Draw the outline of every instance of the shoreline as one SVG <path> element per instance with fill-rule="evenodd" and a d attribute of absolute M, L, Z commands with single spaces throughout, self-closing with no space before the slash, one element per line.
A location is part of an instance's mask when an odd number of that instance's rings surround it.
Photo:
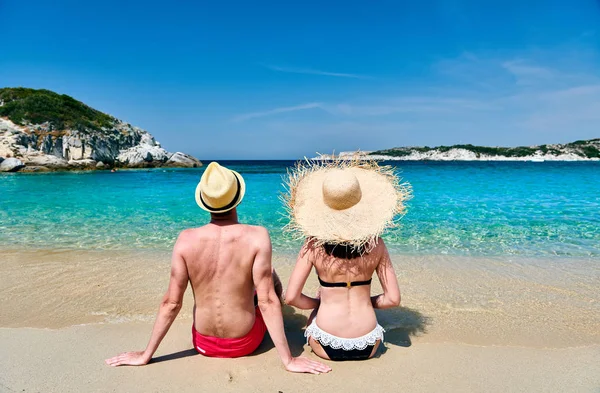
<path fill-rule="evenodd" d="M 93 168 L 80 168 L 82 167 L 64 168 L 60 168 L 62 169 L 35 166 L 26 167 L 16 171 L 0 172 L 0 176 L 3 175 L 26 174 L 28 175 L 32 174 L 36 175 L 41 174 L 47 175 L 65 173 L 80 173 L 85 174 L 89 173 L 106 172 L 110 173 L 113 169 L 117 172 L 134 172 L 138 171 L 142 172 L 168 170 L 180 170 L 184 171 L 191 170 L 199 170 L 204 167 L 193 167 L 171 166 L 159 166 L 137 167 L 115 167 Z M 33 168 L 36 170 L 22 170 L 26 168 Z"/>
<path fill-rule="evenodd" d="M 473 159 L 469 158 L 417 158 L 390 156 L 374 155 L 365 155 L 356 158 L 360 160 L 373 160 L 386 162 L 411 163 L 473 163 L 477 162 L 484 163 L 534 163 L 538 164 L 549 163 L 600 163 L 600 158 L 586 158 L 582 157 L 572 158 L 544 157 L 541 161 L 536 157 L 489 157 Z M 179 170 L 198 170 L 203 168 L 204 166 L 191 167 L 167 165 L 163 166 L 159 165 L 131 167 L 109 166 L 100 168 L 92 167 L 87 168 L 74 166 L 66 168 L 58 168 L 39 165 L 26 166 L 24 168 L 14 171 L 0 171 L 0 175 L 8 175 L 17 173 L 22 174 L 45 174 L 110 172 L 115 168 L 117 172 L 126 171 Z M 297 158 L 299 159 L 277 160 L 242 160 L 234 159 L 212 160 L 204 160 L 204 162 L 219 161 L 232 163 L 241 162 L 253 162 L 288 161 L 292 163 L 306 160 L 306 158 Z M 332 158 L 325 155 L 325 157 L 313 157 L 309 160 L 320 161 L 326 161 Z M 342 156 L 338 158 L 349 160 L 356 159 L 351 156 Z"/>
<path fill-rule="evenodd" d="M 392 248 L 386 240 L 390 256 L 394 258 L 402 258 L 432 260 L 446 259 L 451 260 L 475 260 L 506 261 L 526 264 L 540 261 L 567 262 L 584 263 L 594 260 L 600 261 L 600 254 L 576 255 L 558 254 L 560 253 L 534 255 L 524 254 L 491 254 L 485 255 L 481 254 L 439 253 L 433 252 L 427 253 L 411 252 L 413 253 L 406 252 Z M 89 248 L 73 246 L 54 247 L 50 248 L 44 244 L 39 244 L 26 247 L 18 247 L 22 245 L 7 247 L 0 245 L 0 256 L 4 254 L 27 253 L 31 252 L 50 253 L 63 252 L 67 253 L 76 252 L 88 253 L 92 254 L 97 253 L 148 254 L 157 253 L 170 258 L 172 249 L 172 245 L 168 248 L 160 247 L 116 248 Z M 277 244 L 273 244 L 273 254 L 274 260 L 281 261 L 285 260 L 293 264 L 297 256 L 302 243 L 298 242 L 297 248 L 280 248 Z"/>
<path fill-rule="evenodd" d="M 596 259 L 538 259 L 462 257 L 454 256 L 412 256 L 391 254 L 402 293 L 402 307 L 395 310 L 377 310 L 381 325 L 388 330 L 410 330 L 415 334 L 426 333 L 426 341 L 451 342 L 479 345 L 524 345 L 534 347 L 566 347 L 577 345 L 600 344 L 600 333 L 594 327 L 600 325 L 600 280 Z M 59 329 L 82 324 L 116 324 L 134 322 L 152 323 L 159 303 L 168 283 L 171 252 L 151 250 L 131 251 L 101 250 L 12 249 L 0 251 L 0 273 L 3 277 L 0 293 L 5 300 L 0 307 L 0 328 L 42 328 Z M 276 253 L 273 257 L 273 264 L 286 287 L 295 261 L 295 254 Z M 179 319 L 191 320 L 192 293 L 188 289 Z M 305 293 L 313 293 L 319 287 L 315 275 L 311 274 L 305 287 Z M 309 313 L 286 307 L 288 315 L 306 317 Z M 373 282 L 372 293 L 378 293 L 381 289 L 378 279 Z"/>

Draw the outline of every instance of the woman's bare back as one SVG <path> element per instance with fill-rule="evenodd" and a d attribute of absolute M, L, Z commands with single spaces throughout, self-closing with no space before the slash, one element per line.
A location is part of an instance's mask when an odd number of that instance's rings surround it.
<path fill-rule="evenodd" d="M 370 284 L 350 287 L 321 287 L 320 292 L 321 300 L 316 322 L 320 328 L 335 336 L 347 338 L 359 337 L 373 330 L 377 324 L 375 313 L 371 301 Z M 341 259 L 327 254 L 322 247 L 312 248 L 312 262 L 318 275 L 323 281 L 333 283 L 341 282 L 366 281 L 371 279 L 381 260 L 383 242 L 379 242 L 377 246 L 369 253 L 353 259 Z"/>

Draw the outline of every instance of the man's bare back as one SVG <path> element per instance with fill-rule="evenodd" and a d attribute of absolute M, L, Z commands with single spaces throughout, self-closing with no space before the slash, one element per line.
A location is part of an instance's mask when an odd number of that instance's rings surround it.
<path fill-rule="evenodd" d="M 197 331 L 204 335 L 226 338 L 242 337 L 248 333 L 254 324 L 255 316 L 254 291 L 255 289 L 252 270 L 257 254 L 270 246 L 269 236 L 265 228 L 241 224 L 233 224 L 223 225 L 217 221 L 199 228 L 189 229 L 182 233 L 179 240 L 181 253 L 186 265 L 195 301 L 194 324 Z"/>

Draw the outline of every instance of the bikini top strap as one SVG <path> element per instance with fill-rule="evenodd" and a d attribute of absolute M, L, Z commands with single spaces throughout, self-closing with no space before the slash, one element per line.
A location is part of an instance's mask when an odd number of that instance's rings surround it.
<path fill-rule="evenodd" d="M 352 287 L 366 285 L 370 285 L 372 281 L 372 278 L 368 280 L 364 281 L 339 282 L 331 283 L 324 281 L 318 276 L 318 279 L 321 286 L 326 287 L 345 287 L 350 288 Z"/>

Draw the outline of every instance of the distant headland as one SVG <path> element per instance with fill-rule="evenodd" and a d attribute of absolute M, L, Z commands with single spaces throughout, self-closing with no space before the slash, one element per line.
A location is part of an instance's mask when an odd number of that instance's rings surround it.
<path fill-rule="evenodd" d="M 600 161 L 600 138 L 587 140 L 581 140 L 565 144 L 554 144 L 513 147 L 489 147 L 466 144 L 448 146 L 428 147 L 398 147 L 384 150 L 353 152 L 341 152 L 335 157 L 350 159 L 354 158 L 361 159 L 369 158 L 387 160 L 420 161 L 529 161 L 537 162 L 546 161 Z M 325 154 L 314 158 L 319 159 L 332 159 L 332 155 Z"/>
<path fill-rule="evenodd" d="M 150 133 L 90 107 L 67 95 L 61 95 L 48 90 L 38 90 L 26 88 L 0 88 L 0 172 L 36 172 L 70 170 L 89 170 L 119 168 L 186 167 L 199 167 L 203 164 L 197 159 L 181 152 L 171 153 L 162 148 Z"/>

